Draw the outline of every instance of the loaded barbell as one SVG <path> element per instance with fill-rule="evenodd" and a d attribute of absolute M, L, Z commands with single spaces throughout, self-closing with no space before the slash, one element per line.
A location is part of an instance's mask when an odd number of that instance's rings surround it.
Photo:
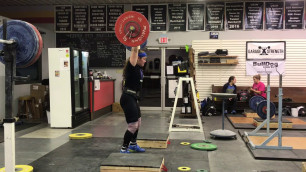
<path fill-rule="evenodd" d="M 118 40 L 123 44 L 124 44 L 127 49 L 131 51 L 131 47 L 135 47 L 140 46 L 140 50 L 141 49 L 145 48 L 149 34 L 150 30 L 149 25 L 149 23 L 145 16 L 140 13 L 133 11 L 128 11 L 130 12 L 126 12 L 119 16 L 115 24 L 115 33 Z"/>
<path fill-rule="evenodd" d="M 17 20 L 12 20 L 7 22 L 7 40 L 4 40 L 3 30 L 3 26 L 0 27 L 0 51 L 3 50 L 4 44 L 12 44 L 16 43 L 16 67 L 22 68 L 27 67 L 35 63 L 39 58 L 42 52 L 43 45 L 43 41 L 41 36 L 39 32 L 36 27 L 29 23 L 23 21 Z M 5 62 L 3 58 L 5 52 L 1 53 L 0 54 L 0 60 L 2 63 L 6 63 Z"/>
<path fill-rule="evenodd" d="M 261 96 L 254 96 L 250 99 L 249 104 L 250 108 L 254 111 L 257 112 L 258 116 L 259 116 L 263 119 L 266 119 L 267 117 L 267 100 Z M 275 107 L 274 103 L 270 102 L 270 118 L 271 118 L 275 115 L 276 109 L 276 105 Z"/>

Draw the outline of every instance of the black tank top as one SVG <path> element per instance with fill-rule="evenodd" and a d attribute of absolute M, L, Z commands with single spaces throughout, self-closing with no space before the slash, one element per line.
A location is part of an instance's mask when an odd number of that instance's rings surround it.
<path fill-rule="evenodd" d="M 126 67 L 125 75 L 125 83 L 124 87 L 127 89 L 130 89 L 136 91 L 140 91 L 143 79 L 143 72 L 140 66 L 138 65 L 135 66 L 135 67 L 131 65 L 130 61 L 129 61 Z"/>

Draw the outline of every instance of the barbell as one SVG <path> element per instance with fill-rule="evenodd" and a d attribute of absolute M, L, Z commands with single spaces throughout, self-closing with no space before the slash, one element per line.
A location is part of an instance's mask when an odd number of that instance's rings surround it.
<path fill-rule="evenodd" d="M 127 49 L 131 51 L 131 47 L 135 47 L 140 46 L 140 50 L 141 49 L 145 48 L 149 34 L 150 30 L 149 25 L 149 23 L 145 16 L 140 13 L 133 11 L 128 11 L 119 16 L 115 24 L 115 33 L 118 40 L 123 44 L 124 44 Z"/>
<path fill-rule="evenodd" d="M 35 63 L 39 58 L 42 52 L 43 45 L 43 41 L 41 36 L 39 32 L 36 27 L 31 24 L 24 21 L 18 20 L 11 20 L 7 22 L 7 40 L 3 40 L 3 24 L 0 28 L 0 50 L 3 50 L 4 44 L 11 44 L 16 43 L 16 67 L 20 68 L 24 68 L 29 66 Z M 5 63 L 4 58 L 3 60 L 3 55 L 1 52 L 0 57 L 0 62 Z"/>
<path fill-rule="evenodd" d="M 262 119 L 266 119 L 267 117 L 267 100 L 261 96 L 254 96 L 250 99 L 249 104 L 250 108 L 258 114 Z M 271 118 L 275 115 L 276 109 L 276 107 L 273 102 L 270 102 L 270 118 Z"/>

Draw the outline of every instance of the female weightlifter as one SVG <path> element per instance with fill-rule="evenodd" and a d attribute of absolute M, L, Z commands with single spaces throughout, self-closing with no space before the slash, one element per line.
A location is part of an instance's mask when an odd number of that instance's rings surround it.
<path fill-rule="evenodd" d="M 235 84 L 236 82 L 236 77 L 234 76 L 230 76 L 227 83 L 225 85 L 224 83 L 223 89 L 223 93 L 226 93 L 237 94 L 237 88 Z M 231 114 L 236 114 L 236 110 L 237 98 L 228 98 L 230 99 L 225 99 L 225 109 L 224 113 L 227 114 L 227 110 L 229 106 L 231 110 L 231 112 L 230 110 Z"/>
<path fill-rule="evenodd" d="M 253 95 L 259 95 L 265 98 L 267 98 L 265 90 L 265 85 L 264 83 L 260 81 L 261 77 L 259 74 L 258 75 L 254 75 L 253 78 L 254 83 L 253 84 L 252 88 L 250 88 L 250 92 L 253 93 L 255 94 Z"/>
<path fill-rule="evenodd" d="M 147 54 L 143 51 L 138 51 L 139 47 L 132 47 L 131 54 L 130 58 L 126 62 L 123 72 L 124 86 L 122 96 L 121 94 L 120 104 L 124 111 L 125 115 L 126 121 L 128 125 L 127 129 L 124 135 L 123 143 L 122 147 L 120 151 L 121 153 L 140 152 L 145 152 L 145 149 L 138 146 L 136 141 L 138 132 L 141 124 L 141 115 L 140 108 L 138 103 L 139 97 L 139 93 L 141 89 L 143 78 L 143 73 L 142 68 L 146 62 Z"/>

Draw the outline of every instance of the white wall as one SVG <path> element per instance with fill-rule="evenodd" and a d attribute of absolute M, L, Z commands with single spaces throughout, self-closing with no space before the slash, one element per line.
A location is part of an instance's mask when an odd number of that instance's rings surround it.
<path fill-rule="evenodd" d="M 210 96 L 211 90 L 211 85 L 222 86 L 227 82 L 228 78 L 232 75 L 236 76 L 237 81 L 235 85 L 245 86 L 249 86 L 251 87 L 253 83 L 252 76 L 246 76 L 246 68 L 245 64 L 246 60 L 246 41 L 286 41 L 286 57 L 285 74 L 283 77 L 283 87 L 306 87 L 306 72 L 305 68 L 306 60 L 306 39 L 267 39 L 268 35 L 266 39 L 252 39 L 230 40 L 194 40 L 192 44 L 195 51 L 196 86 L 200 94 L 200 98 L 202 101 L 205 97 Z M 198 53 L 204 51 L 214 52 L 217 49 L 228 49 L 229 55 L 238 56 L 237 58 L 239 63 L 238 65 L 224 66 L 217 65 L 209 66 L 198 66 Z M 279 76 L 270 76 L 271 86 L 277 87 L 279 84 Z M 263 75 L 261 81 L 267 84 L 267 77 Z"/>

